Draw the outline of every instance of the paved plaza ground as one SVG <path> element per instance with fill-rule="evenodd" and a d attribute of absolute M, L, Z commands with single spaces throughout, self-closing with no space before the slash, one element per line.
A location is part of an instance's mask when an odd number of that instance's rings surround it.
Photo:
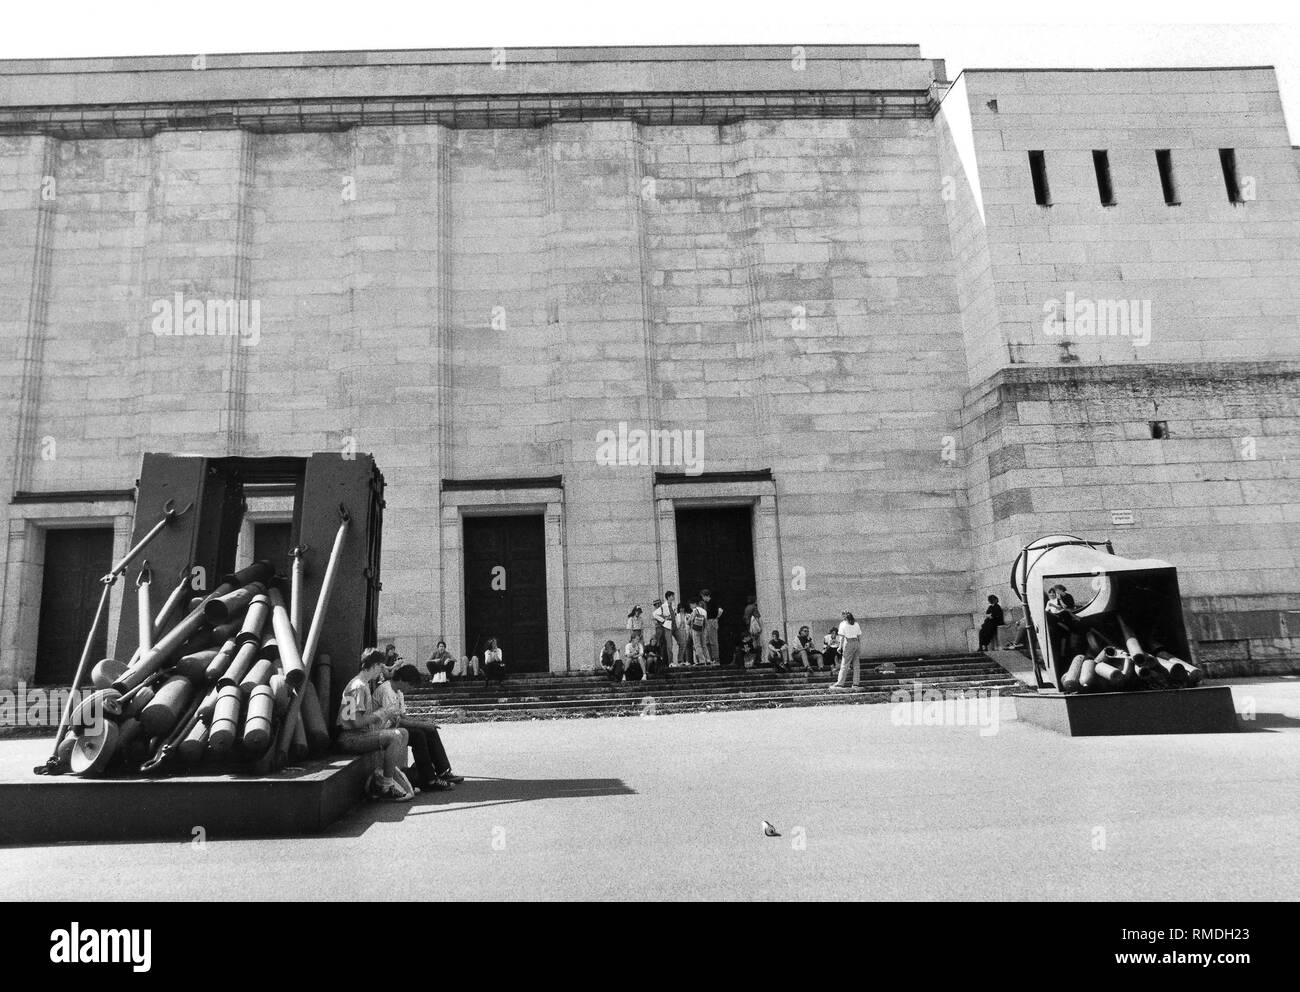
<path fill-rule="evenodd" d="M 738 898 L 1245 900 L 1296 898 L 1300 872 L 1300 679 L 1233 681 L 1237 711 L 1255 711 L 1240 734 L 1070 739 L 1015 720 L 1013 702 L 1001 701 L 994 726 L 903 726 L 891 705 L 470 725 L 446 728 L 445 739 L 458 771 L 471 778 L 453 793 L 418 796 L 411 805 L 361 805 L 323 837 L 206 842 L 73 844 L 0 848 L 0 897 L 7 899 L 301 899 Z M 45 756 L 49 741 L 0 741 L 0 775 Z M 763 837 L 763 819 L 772 821 L 784 836 Z"/>

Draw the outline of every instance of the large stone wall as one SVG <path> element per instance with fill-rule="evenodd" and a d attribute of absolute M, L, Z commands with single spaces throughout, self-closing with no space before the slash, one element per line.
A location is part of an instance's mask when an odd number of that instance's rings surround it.
<path fill-rule="evenodd" d="M 943 446 L 959 429 L 964 360 L 932 123 L 925 121 L 782 121 L 719 127 L 647 127 L 625 122 L 455 132 L 433 125 L 282 135 L 165 132 L 149 139 L 9 140 L 6 159 L 24 166 L 13 195 L 30 230 L 50 213 L 43 350 L 26 399 L 25 491 L 129 489 L 144 450 L 254 455 L 355 447 L 375 454 L 389 481 L 381 633 L 422 654 L 460 608 L 459 581 L 443 588 L 451 558 L 439 523 L 441 479 L 563 475 L 568 647 L 556 663 L 585 666 L 592 646 L 618 625 L 629 602 L 646 602 L 676 575 L 675 548 L 656 516 L 652 465 L 597 465 L 597 433 L 620 425 L 702 431 L 704 471 L 773 470 L 780 534 L 779 560 L 760 562 L 765 614 L 773 623 L 825 623 L 848 607 L 866 618 L 877 652 L 963 649 L 966 644 L 967 533 L 961 480 Z M 153 334 L 154 303 L 183 299 L 247 299 L 261 306 L 257 338 Z M 49 206 L 34 206 L 48 150 L 59 195 Z M 16 350 L 31 336 L 25 322 L 10 324 L 5 342 Z M 30 283 L 33 233 L 14 271 Z M 43 460 L 31 445 L 49 436 L 58 456 Z M 29 290 L 7 280 L 5 292 L 22 301 Z"/>
<path fill-rule="evenodd" d="M 1048 532 L 1113 539 L 1120 554 L 1165 558 L 1178 565 L 1195 638 L 1208 659 L 1254 659 L 1247 666 L 1300 656 L 1300 638 L 1287 634 L 1285 612 L 1300 592 L 1300 488 L 1296 481 L 1296 358 L 1300 350 L 1300 184 L 1272 70 L 1033 72 L 967 72 L 968 100 L 985 207 L 1001 361 L 982 378 L 974 377 L 963 417 L 977 593 L 1005 593 L 1010 561 L 1025 543 Z M 1139 346 L 1132 335 L 1086 336 L 1048 333 L 1043 323 L 1052 300 L 1063 306 L 1069 293 L 1079 300 L 1119 300 L 1150 306 L 1150 342 Z M 1219 159 L 1219 148 L 1235 148 L 1245 202 L 1229 203 Z M 1027 152 L 1045 151 L 1052 205 L 1035 204 Z M 1154 150 L 1171 149 L 1180 205 L 1165 204 Z M 1101 205 L 1092 150 L 1108 149 L 1116 205 Z M 1113 524 L 1111 511 L 1132 511 L 1132 524 Z M 1168 429 L 1167 438 L 1152 438 L 1153 421 Z"/>
<path fill-rule="evenodd" d="M 1300 186 L 1274 72 L 1270 68 L 1195 71 L 969 71 L 966 80 L 1002 334 L 1012 362 L 1038 364 L 1259 359 L 1300 356 Z M 1055 313 L 1063 318 L 1067 292 L 1078 301 L 1139 301 L 1150 306 L 1150 344 L 1139 345 L 1132 336 L 1049 334 L 1044 325 Z M 1229 202 L 1219 159 L 1219 148 L 1234 148 L 1245 202 Z M 1169 207 L 1163 199 L 1155 151 L 1169 148 L 1181 204 Z M 1035 204 L 1028 151 L 1044 151 L 1052 205 Z M 1101 205 L 1092 150 L 1108 150 L 1116 205 Z"/>

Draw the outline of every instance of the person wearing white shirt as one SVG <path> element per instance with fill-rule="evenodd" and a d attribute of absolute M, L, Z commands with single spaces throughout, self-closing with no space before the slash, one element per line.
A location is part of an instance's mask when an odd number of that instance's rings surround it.
<path fill-rule="evenodd" d="M 643 660 L 644 646 L 641 637 L 640 631 L 633 631 L 631 637 L 624 650 L 624 670 L 623 681 L 640 681 L 644 676 Z"/>
<path fill-rule="evenodd" d="M 861 635 L 861 630 L 852 613 L 844 610 L 837 634 L 841 661 L 839 675 L 837 681 L 829 686 L 830 689 L 848 691 L 858 688 L 860 683 L 860 669 L 859 658 Z M 851 667 L 853 680 L 851 686 L 846 684 Z"/>
<path fill-rule="evenodd" d="M 652 642 L 659 656 L 661 663 L 665 665 L 670 664 L 673 660 L 671 644 L 675 643 L 673 635 L 673 618 L 675 611 L 675 593 L 670 590 L 665 592 L 663 600 L 656 599 L 652 616 L 655 626 Z"/>

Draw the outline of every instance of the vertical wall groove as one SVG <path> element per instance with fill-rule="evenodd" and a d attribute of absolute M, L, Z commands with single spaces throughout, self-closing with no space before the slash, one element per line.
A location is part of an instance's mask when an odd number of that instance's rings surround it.
<path fill-rule="evenodd" d="M 29 286 L 20 393 L 17 413 L 18 419 L 14 455 L 14 490 L 30 489 L 33 461 L 36 456 L 37 440 L 35 434 L 40 405 L 44 350 L 48 326 L 48 314 L 53 227 L 57 196 L 50 199 L 40 198 L 45 177 L 56 177 L 58 141 L 52 138 L 43 138 L 41 171 L 35 193 L 38 198 L 31 276 Z"/>
<path fill-rule="evenodd" d="M 238 301 L 247 301 L 251 313 L 252 299 L 251 259 L 252 255 L 252 213 L 251 200 L 256 178 L 256 135 L 241 131 L 240 154 L 236 195 L 235 244 L 233 297 Z M 248 347 L 243 343 L 246 339 L 242 331 L 230 337 L 230 384 L 228 396 L 226 452 L 229 456 L 247 454 L 248 440 L 246 429 Z"/>

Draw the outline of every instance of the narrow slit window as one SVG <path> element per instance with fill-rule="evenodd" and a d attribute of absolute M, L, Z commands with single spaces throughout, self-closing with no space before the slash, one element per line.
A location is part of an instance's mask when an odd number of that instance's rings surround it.
<path fill-rule="evenodd" d="M 1156 150 L 1156 158 L 1164 201 L 1168 205 L 1177 205 L 1181 203 L 1175 182 L 1172 163 L 1171 153 L 1169 149 Z"/>
<path fill-rule="evenodd" d="M 1238 175 L 1235 153 L 1235 149 L 1229 148 L 1221 148 L 1219 154 L 1229 201 L 1233 203 L 1243 203 Z"/>
<path fill-rule="evenodd" d="M 1114 206 L 1115 202 L 1108 152 L 1104 150 L 1094 150 L 1092 154 L 1097 181 L 1100 201 L 1103 206 Z"/>
<path fill-rule="evenodd" d="M 1028 151 L 1029 161 L 1034 192 L 1035 202 L 1039 205 L 1047 206 L 1051 204 L 1050 191 L 1047 177 L 1044 152 L 1040 150 Z"/>

